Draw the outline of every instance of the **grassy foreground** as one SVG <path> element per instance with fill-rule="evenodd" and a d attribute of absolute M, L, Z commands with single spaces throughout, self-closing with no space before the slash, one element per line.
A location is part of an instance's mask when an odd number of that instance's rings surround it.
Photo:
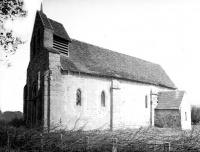
<path fill-rule="evenodd" d="M 147 152 L 152 151 L 163 152 L 163 143 L 170 142 L 171 146 L 171 150 L 178 152 L 189 152 L 200 151 L 200 126 L 193 126 L 193 130 L 183 131 L 178 129 L 147 127 L 136 129 L 125 129 L 112 131 L 106 130 L 100 131 L 102 130 L 84 131 L 82 129 L 76 130 L 58 130 L 56 126 L 52 128 L 50 133 L 41 133 L 38 128 L 33 129 L 29 129 L 22 127 L 17 128 L 10 126 L 0 125 L 0 151 L 25 151 L 30 151 L 59 152 L 59 151 L 82 152 L 86 151 L 93 152 L 111 152 L 113 145 L 113 138 L 117 139 L 117 143 L 115 143 L 118 152 Z"/>

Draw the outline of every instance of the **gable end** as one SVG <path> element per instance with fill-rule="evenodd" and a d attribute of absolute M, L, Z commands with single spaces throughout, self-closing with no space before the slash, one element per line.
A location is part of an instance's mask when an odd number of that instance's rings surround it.
<path fill-rule="evenodd" d="M 42 39 L 44 32 L 43 33 L 44 29 L 44 28 L 42 20 L 38 12 L 36 14 L 35 21 L 32 34 L 30 45 L 30 59 L 33 59 L 34 56 L 40 52 L 42 47 L 43 47 L 43 37 Z"/>

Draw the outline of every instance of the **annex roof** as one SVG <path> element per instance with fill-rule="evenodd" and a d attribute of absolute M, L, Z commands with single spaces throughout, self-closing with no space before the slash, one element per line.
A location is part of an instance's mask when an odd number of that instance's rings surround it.
<path fill-rule="evenodd" d="M 156 109 L 179 109 L 180 106 L 183 99 L 183 97 L 185 93 L 185 91 L 184 91 L 174 90 L 176 91 L 172 91 L 160 92 L 158 94 L 158 103 L 156 107 Z"/>

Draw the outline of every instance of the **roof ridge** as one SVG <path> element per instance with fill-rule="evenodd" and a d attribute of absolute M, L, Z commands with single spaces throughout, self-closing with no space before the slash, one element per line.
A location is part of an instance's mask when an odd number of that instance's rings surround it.
<path fill-rule="evenodd" d="M 41 12 L 37 10 L 38 13 L 40 17 L 43 24 L 44 27 L 45 25 L 40 13 L 41 13 Z"/>
<path fill-rule="evenodd" d="M 64 27 L 62 23 L 54 20 L 50 18 L 47 17 L 48 20 L 51 21 L 55 22 L 63 26 Z M 50 22 L 50 24 L 51 24 L 51 23 Z M 52 27 L 53 27 L 53 26 L 52 25 Z"/>
<path fill-rule="evenodd" d="M 52 28 L 53 29 L 54 29 L 48 17 L 47 18 L 47 19 L 49 23 Z"/>
<path fill-rule="evenodd" d="M 49 21 L 50 20 L 56 22 L 60 24 L 63 24 L 52 19 L 47 17 Z"/>
<path fill-rule="evenodd" d="M 37 12 L 39 15 L 42 21 L 43 25 L 44 26 L 48 28 L 53 29 L 53 28 L 50 23 L 48 19 L 46 14 L 38 10 L 37 11 Z M 47 26 L 45 22 L 44 19 L 48 20 L 46 21 L 46 23 L 47 21 L 50 26 L 49 28 L 48 25 Z"/>
<path fill-rule="evenodd" d="M 102 49 L 106 51 L 114 52 L 114 53 L 122 55 L 126 57 L 134 58 L 141 61 L 153 64 L 161 67 L 162 66 L 158 64 L 153 62 L 142 59 L 129 55 L 115 51 L 109 49 L 99 46 L 86 42 L 79 40 L 71 38 L 71 40 L 77 41 L 83 43 L 88 44 L 86 45 L 90 45 L 94 47 Z"/>

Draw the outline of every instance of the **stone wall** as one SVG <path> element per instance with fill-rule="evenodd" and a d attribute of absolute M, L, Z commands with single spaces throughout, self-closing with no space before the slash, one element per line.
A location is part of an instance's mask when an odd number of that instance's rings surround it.
<path fill-rule="evenodd" d="M 155 126 L 163 128 L 181 128 L 181 113 L 179 109 L 155 109 Z"/>
<path fill-rule="evenodd" d="M 60 61 L 60 55 L 49 52 L 49 68 L 51 72 L 50 75 L 50 81 L 49 86 L 50 86 L 49 90 L 50 92 L 49 97 L 49 101 L 50 103 L 49 108 L 50 112 L 48 117 L 50 117 L 49 120 L 51 124 L 53 123 L 57 123 L 63 120 L 57 119 L 59 115 L 59 112 L 62 111 L 63 101 L 63 83 L 61 74 Z M 48 110 L 48 107 L 47 109 L 44 110 Z"/>
<path fill-rule="evenodd" d="M 47 74 L 45 74 L 48 69 L 48 52 L 44 50 L 41 50 L 41 52 L 35 55 L 34 59 L 31 60 L 27 71 L 27 91 L 26 110 L 24 114 L 26 117 L 28 122 L 32 122 L 32 118 L 33 112 L 32 108 L 33 104 L 33 100 L 37 100 L 36 103 L 37 109 L 39 108 L 42 112 L 42 114 L 40 112 L 40 115 L 44 115 L 43 114 L 43 107 L 44 95 L 45 75 Z M 33 99 L 33 89 L 35 83 L 37 86 L 37 97 Z M 37 110 L 37 113 L 39 114 L 39 110 Z M 42 119 L 41 117 L 40 119 Z"/>
<path fill-rule="evenodd" d="M 44 118 L 45 120 L 47 116 L 46 111 L 46 107 L 44 107 L 47 96 L 44 95 L 48 93 L 44 91 L 46 86 L 47 88 L 47 83 L 46 83 L 48 75 L 49 67 L 49 51 L 46 46 L 48 43 L 51 47 L 51 42 L 53 46 L 53 41 L 49 40 L 51 35 L 53 38 L 53 31 L 49 29 L 44 28 L 41 20 L 38 13 L 37 13 L 31 41 L 30 48 L 30 61 L 27 70 L 27 75 L 26 86 L 27 90 L 24 90 L 28 93 L 26 93 L 26 97 L 24 97 L 24 112 L 25 118 L 27 122 L 32 122 L 34 116 L 37 124 L 39 121 L 43 121 Z M 37 85 L 37 93 L 36 97 L 33 97 L 33 89 L 34 85 Z"/>

